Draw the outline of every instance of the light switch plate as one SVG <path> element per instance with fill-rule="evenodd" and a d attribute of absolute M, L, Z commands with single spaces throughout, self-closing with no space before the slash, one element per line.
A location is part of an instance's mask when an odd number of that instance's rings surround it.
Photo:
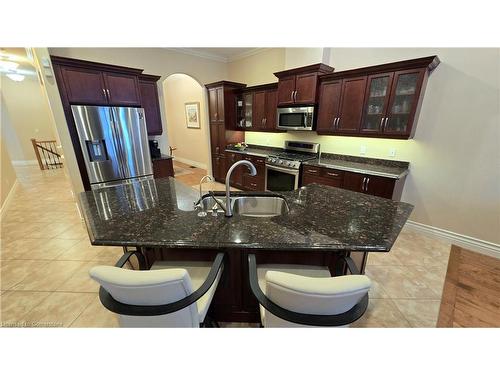
<path fill-rule="evenodd" d="M 390 148 L 389 151 L 388 156 L 391 157 L 395 157 L 396 155 L 396 149 L 394 148 Z"/>
<path fill-rule="evenodd" d="M 366 147 L 365 145 L 361 145 L 360 148 L 360 155 L 365 155 L 366 153 Z"/>

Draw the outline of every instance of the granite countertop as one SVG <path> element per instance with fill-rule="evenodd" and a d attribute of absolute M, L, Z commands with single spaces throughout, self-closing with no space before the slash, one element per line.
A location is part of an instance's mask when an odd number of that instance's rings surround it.
<path fill-rule="evenodd" d="M 231 248 L 285 250 L 320 250 L 389 251 L 413 209 L 412 205 L 336 188 L 313 184 L 304 188 L 301 194 L 301 201 L 297 204 L 298 191 L 281 193 L 289 204 L 290 212 L 280 216 L 265 218 L 234 216 L 227 219 L 222 213 L 215 217 L 210 214 L 204 217 L 198 217 L 192 203 L 198 199 L 198 191 L 172 178 L 164 178 L 105 188 L 81 193 L 79 197 L 92 245 L 139 246 L 157 246 L 175 248 L 199 248 L 216 249 Z"/>
<path fill-rule="evenodd" d="M 171 159 L 174 157 L 170 155 L 161 154 L 161 156 L 159 157 L 152 157 L 151 159 L 152 161 L 157 160 L 166 160 Z"/>
<path fill-rule="evenodd" d="M 360 173 L 363 173 L 372 175 L 399 179 L 405 176 L 409 173 L 409 162 L 370 158 L 352 156 L 335 154 L 322 153 L 319 159 L 316 159 L 304 162 L 305 165 L 317 166 Z"/>
<path fill-rule="evenodd" d="M 234 148 L 231 148 L 231 146 L 226 147 L 226 151 L 243 154 L 247 155 L 251 155 L 261 157 L 266 157 L 271 154 L 284 151 L 285 150 L 281 148 L 271 147 L 252 145 L 248 145 L 248 147 L 243 150 L 239 150 Z"/>

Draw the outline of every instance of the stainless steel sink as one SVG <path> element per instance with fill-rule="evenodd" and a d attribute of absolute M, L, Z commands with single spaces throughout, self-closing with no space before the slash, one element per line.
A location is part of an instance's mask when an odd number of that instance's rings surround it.
<path fill-rule="evenodd" d="M 200 206 L 202 211 L 208 212 L 212 212 L 213 208 L 217 208 L 217 212 L 224 212 L 223 210 L 216 202 L 211 196 L 207 196 L 202 199 L 201 200 L 198 205 Z M 217 200 L 223 204 L 225 207 L 226 203 L 226 199 L 225 196 L 216 196 Z"/>
<path fill-rule="evenodd" d="M 284 198 L 277 196 L 235 196 L 231 198 L 231 205 L 234 215 L 257 217 L 272 217 L 282 215 L 289 212 L 288 204 Z M 205 196 L 199 203 L 201 210 L 207 212 L 212 212 L 213 208 L 217 208 L 217 212 L 224 212 L 211 196 Z M 226 205 L 226 198 L 223 196 L 215 196 L 223 205 Z"/>
<path fill-rule="evenodd" d="M 243 196 L 239 197 L 234 197 L 233 206 L 233 213 L 236 215 L 256 217 L 271 217 L 285 214 L 289 212 L 289 208 L 284 198 L 276 196 Z"/>

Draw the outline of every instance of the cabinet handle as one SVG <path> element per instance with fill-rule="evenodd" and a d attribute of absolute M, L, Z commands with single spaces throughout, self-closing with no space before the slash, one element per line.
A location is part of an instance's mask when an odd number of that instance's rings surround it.
<path fill-rule="evenodd" d="M 306 172 L 311 173 L 317 173 L 318 171 L 317 170 L 309 169 L 307 170 L 306 171 Z"/>
<path fill-rule="evenodd" d="M 370 180 L 369 176 L 366 181 L 365 191 L 368 191 L 368 187 Z"/>
<path fill-rule="evenodd" d="M 384 124 L 383 126 L 384 118 L 384 117 L 381 118 L 380 127 L 383 132 Z"/>
<path fill-rule="evenodd" d="M 216 153 L 219 153 L 219 148 L 217 145 L 216 149 Z"/>
<path fill-rule="evenodd" d="M 388 117 L 386 117 L 385 120 L 384 126 L 383 130 L 385 131 L 386 125 L 387 127 Z"/>
<path fill-rule="evenodd" d="M 261 125 L 264 125 L 264 118 L 262 118 L 261 123 Z"/>
<path fill-rule="evenodd" d="M 335 177 L 337 177 L 340 175 L 332 172 L 327 172 L 327 175 Z"/>
<path fill-rule="evenodd" d="M 366 179 L 368 178 L 364 177 L 363 179 L 362 186 L 362 191 L 366 191 L 365 188 Z"/>
<path fill-rule="evenodd" d="M 110 93 L 109 89 L 106 89 L 107 95 L 108 95 L 108 99 L 110 99 Z"/>
<path fill-rule="evenodd" d="M 336 129 L 340 128 L 339 127 L 339 124 L 341 119 L 339 116 L 337 119 Z"/>
<path fill-rule="evenodd" d="M 335 117 L 333 123 L 333 128 L 335 129 L 337 117 Z"/>
<path fill-rule="evenodd" d="M 297 96 L 298 90 L 295 90 L 294 93 L 294 102 L 296 102 L 297 98 L 296 100 Z"/>
<path fill-rule="evenodd" d="M 217 120 L 218 116 L 218 115 L 217 111 L 214 115 L 216 120 Z"/>
<path fill-rule="evenodd" d="M 109 99 L 108 98 L 106 94 L 106 91 L 103 87 L 102 92 L 103 90 L 103 94 L 105 98 L 105 99 Z"/>
<path fill-rule="evenodd" d="M 262 119 L 264 120 L 264 126 L 265 126 L 267 122 L 267 118 Z"/>
<path fill-rule="evenodd" d="M 291 94 L 291 101 L 294 102 L 294 91 L 292 91 Z"/>

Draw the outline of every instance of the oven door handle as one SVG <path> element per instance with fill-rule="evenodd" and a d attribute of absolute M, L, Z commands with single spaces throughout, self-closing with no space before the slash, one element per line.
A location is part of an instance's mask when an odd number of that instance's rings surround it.
<path fill-rule="evenodd" d="M 266 164 L 266 170 L 269 169 L 275 170 L 278 171 L 295 175 L 297 175 L 299 174 L 299 170 L 284 168 L 272 165 L 270 165 Z"/>

